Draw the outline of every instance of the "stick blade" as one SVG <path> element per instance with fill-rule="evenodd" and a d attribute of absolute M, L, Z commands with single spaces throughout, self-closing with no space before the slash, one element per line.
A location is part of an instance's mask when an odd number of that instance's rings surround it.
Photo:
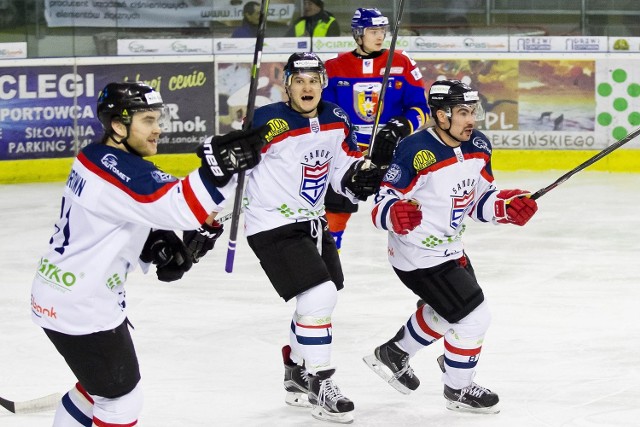
<path fill-rule="evenodd" d="M 62 397 L 61 393 L 54 393 L 47 396 L 31 400 L 19 402 L 13 402 L 0 398 L 0 405 L 11 412 L 17 414 L 24 414 L 47 411 L 55 409 L 58 405 Z"/>

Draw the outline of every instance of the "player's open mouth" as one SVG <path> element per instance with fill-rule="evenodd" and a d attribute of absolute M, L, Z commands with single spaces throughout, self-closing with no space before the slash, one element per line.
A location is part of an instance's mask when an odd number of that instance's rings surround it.
<path fill-rule="evenodd" d="M 302 101 L 311 101 L 315 98 L 312 96 L 306 95 L 301 97 Z"/>

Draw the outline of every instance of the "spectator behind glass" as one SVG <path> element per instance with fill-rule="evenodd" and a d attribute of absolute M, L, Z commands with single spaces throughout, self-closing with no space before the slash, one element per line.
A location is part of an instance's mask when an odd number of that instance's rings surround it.
<path fill-rule="evenodd" d="M 260 4 L 253 1 L 245 3 L 243 10 L 243 18 L 242 25 L 234 30 L 231 37 L 236 38 L 255 38 L 257 35 L 260 13 Z"/>
<path fill-rule="evenodd" d="M 301 37 L 306 36 L 316 37 L 335 36 L 340 36 L 340 27 L 334 15 L 324 10 L 324 4 L 322 0 L 304 0 L 304 5 L 303 16 L 293 23 L 285 36 Z"/>

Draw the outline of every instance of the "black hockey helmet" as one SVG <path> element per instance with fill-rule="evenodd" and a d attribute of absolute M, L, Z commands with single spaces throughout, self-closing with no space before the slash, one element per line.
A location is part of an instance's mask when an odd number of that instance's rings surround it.
<path fill-rule="evenodd" d="M 323 61 L 313 52 L 304 52 L 300 53 L 295 53 L 290 56 L 284 68 L 283 81 L 285 88 L 288 88 L 291 83 L 291 78 L 293 74 L 300 73 L 315 72 L 320 75 L 321 84 L 323 89 L 327 87 L 328 83 L 328 78 Z"/>
<path fill-rule="evenodd" d="M 429 89 L 428 98 L 428 103 L 433 117 L 437 110 L 444 110 L 449 118 L 451 115 L 451 108 L 455 106 L 464 105 L 475 105 L 476 120 L 480 120 L 484 119 L 484 110 L 481 103 L 478 91 L 473 89 L 468 85 L 458 80 L 441 80 L 433 83 Z"/>
<path fill-rule="evenodd" d="M 156 91 L 150 86 L 142 82 L 114 82 L 106 85 L 100 93 L 97 103 L 97 115 L 104 129 L 108 130 L 111 129 L 111 122 L 114 117 L 119 117 L 125 125 L 129 125 L 134 112 L 154 110 L 162 110 L 164 106 L 160 93 Z"/>

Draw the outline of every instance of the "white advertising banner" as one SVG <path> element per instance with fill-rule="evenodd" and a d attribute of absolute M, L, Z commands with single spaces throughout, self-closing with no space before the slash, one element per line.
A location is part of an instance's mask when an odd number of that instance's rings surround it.
<path fill-rule="evenodd" d="M 160 28 L 203 27 L 208 25 L 210 21 L 242 21 L 243 2 L 230 2 L 226 0 L 208 0 L 196 2 L 180 0 L 45 0 L 45 18 L 49 27 L 59 27 Z M 270 4 L 268 16 L 268 20 L 291 20 L 296 4 L 292 3 Z"/>
<path fill-rule="evenodd" d="M 273 37 L 264 39 L 263 49 L 263 53 L 288 53 L 310 51 L 310 39 L 305 37 L 298 38 L 294 37 Z M 255 47 L 256 39 L 252 38 L 219 38 L 214 40 L 213 48 L 215 54 L 227 54 L 254 53 Z"/>
<path fill-rule="evenodd" d="M 409 50 L 418 52 L 427 51 L 441 52 L 446 51 L 487 52 L 509 52 L 509 36 L 481 36 L 475 37 L 467 36 L 433 37 L 419 36 L 417 37 L 411 37 Z"/>
<path fill-rule="evenodd" d="M 209 55 L 213 53 L 213 40 L 209 39 L 119 39 L 117 42 L 117 49 L 118 55 Z"/>
<path fill-rule="evenodd" d="M 352 36 L 346 37 L 333 37 L 313 38 L 312 42 L 313 44 L 313 51 L 321 53 L 337 53 L 354 50 L 357 46 Z M 410 50 L 412 43 L 412 39 L 415 37 L 399 36 L 396 41 L 396 49 L 406 51 Z M 391 38 L 389 35 L 383 43 L 383 48 L 388 49 L 391 43 Z"/>
<path fill-rule="evenodd" d="M 18 59 L 27 58 L 27 42 L 13 42 L 11 43 L 0 43 L 0 59 Z"/>
<path fill-rule="evenodd" d="M 223 54 L 254 54 L 256 40 L 252 38 L 184 39 L 171 39 L 118 39 L 117 44 L 118 55 L 125 56 L 150 55 L 200 55 Z M 287 53 L 305 51 L 310 50 L 310 40 L 306 38 L 283 38 L 266 38 L 263 45 L 263 53 Z"/>
<path fill-rule="evenodd" d="M 604 36 L 581 36 L 569 37 L 547 36 L 538 36 L 534 37 L 510 37 L 509 42 L 511 52 L 534 52 L 538 53 L 551 52 L 578 52 L 583 53 L 604 52 L 608 52 L 608 38 Z"/>

